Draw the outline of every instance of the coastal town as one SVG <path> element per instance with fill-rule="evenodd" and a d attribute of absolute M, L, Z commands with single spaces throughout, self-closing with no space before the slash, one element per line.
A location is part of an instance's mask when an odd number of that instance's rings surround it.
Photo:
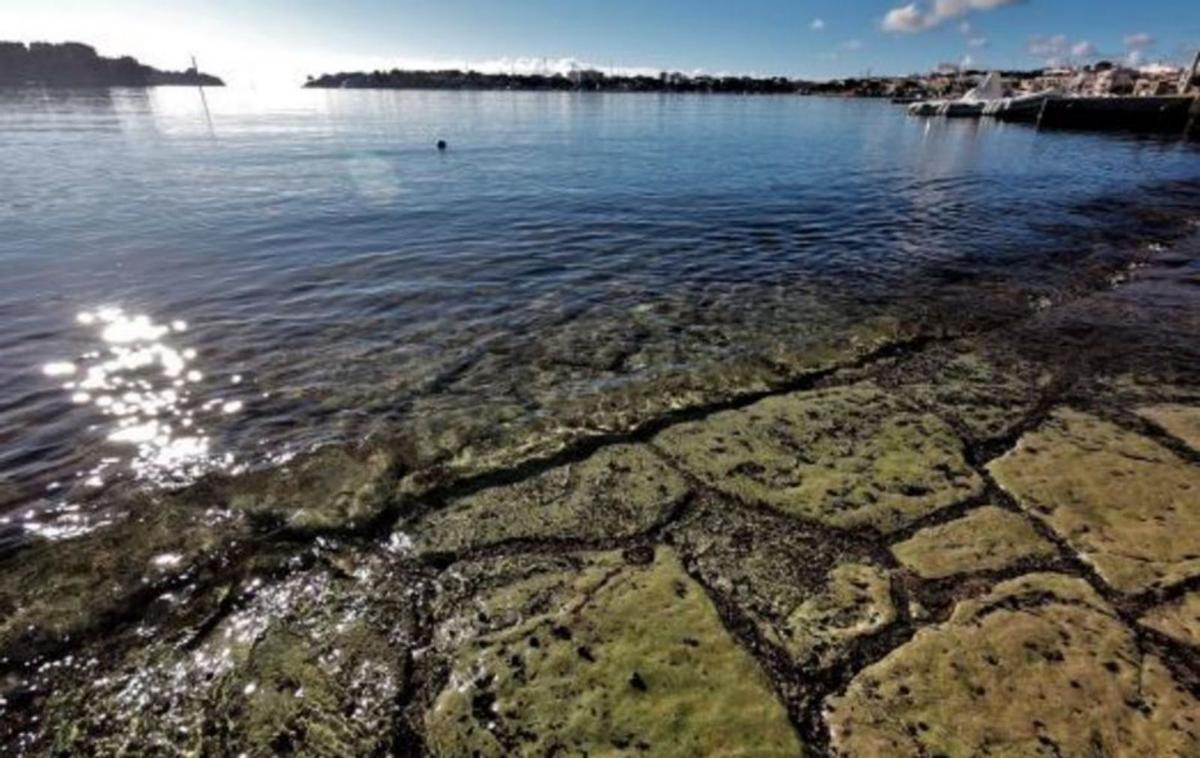
<path fill-rule="evenodd" d="M 983 80 L 989 72 L 945 64 L 926 74 L 842 78 L 823 81 L 790 78 L 723 75 L 664 71 L 657 75 L 612 73 L 590 68 L 573 68 L 565 72 L 529 73 L 487 73 L 470 70 L 400 70 L 340 73 L 310 76 L 304 87 L 358 89 L 470 89 L 771 94 L 828 95 L 852 97 L 901 99 L 905 101 L 960 97 Z M 1178 93 L 1184 81 L 1194 87 L 1197 74 L 1194 66 L 1189 68 L 1158 63 L 1134 68 L 1106 61 L 1084 66 L 998 71 L 1016 95 L 1054 89 L 1084 95 L 1164 95 Z"/>

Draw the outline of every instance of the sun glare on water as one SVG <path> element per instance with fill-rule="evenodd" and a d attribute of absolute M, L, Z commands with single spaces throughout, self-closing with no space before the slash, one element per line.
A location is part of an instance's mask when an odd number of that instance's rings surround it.
<path fill-rule="evenodd" d="M 77 324 L 96 331 L 100 346 L 70 361 L 63 360 L 46 363 L 41 369 L 47 377 L 61 380 L 73 403 L 95 407 L 110 420 L 105 439 L 119 452 L 79 475 L 90 486 L 101 487 L 116 467 L 126 466 L 137 479 L 159 483 L 184 482 L 216 466 L 227 468 L 234 463 L 232 455 L 214 456 L 211 437 L 201 421 L 205 411 L 218 408 L 223 416 L 242 411 L 242 400 L 213 398 L 201 405 L 193 397 L 206 378 L 198 365 L 198 351 L 183 344 L 189 324 L 179 319 L 160 324 L 144 314 L 129 314 L 119 307 L 106 307 L 77 314 Z"/>

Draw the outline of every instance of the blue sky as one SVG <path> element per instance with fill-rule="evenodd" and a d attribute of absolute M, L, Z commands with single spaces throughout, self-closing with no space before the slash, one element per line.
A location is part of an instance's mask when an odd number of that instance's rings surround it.
<path fill-rule="evenodd" d="M 1050 60 L 1084 62 L 1098 57 L 1127 58 L 1135 62 L 1178 61 L 1200 45 L 1200 10 L 1193 0 L 947 0 L 874 0 L 854 2 L 829 0 L 265 0 L 0 0 L 0 39 L 77 39 L 94 43 L 106 54 L 130 53 L 159 66 L 180 67 L 190 53 L 200 54 L 203 65 L 237 84 L 292 81 L 306 73 L 379 66 L 454 65 L 521 69 L 562 66 L 568 61 L 615 67 L 786 75 L 821 78 L 865 73 L 902 73 L 928 70 L 939 63 L 968 61 L 978 66 L 1029 67 Z"/>

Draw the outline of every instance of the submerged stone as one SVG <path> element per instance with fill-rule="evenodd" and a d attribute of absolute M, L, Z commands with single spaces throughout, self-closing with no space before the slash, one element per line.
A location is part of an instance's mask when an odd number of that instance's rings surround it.
<path fill-rule="evenodd" d="M 352 576 L 327 566 L 305 571 L 276 584 L 255 584 L 247 600 L 208 628 L 158 631 L 112 663 L 102 648 L 76 668 L 67 668 L 51 685 L 53 692 L 41 719 L 45 742 L 59 753 L 127 754 L 186 753 L 201 755 L 272 754 L 365 755 L 391 751 L 396 700 L 406 686 L 407 654 L 415 630 L 417 597 L 413 582 L 385 556 L 353 559 Z"/>
<path fill-rule="evenodd" d="M 671 427 L 657 436 L 654 444 L 712 487 L 736 497 L 768 504 L 786 513 L 846 529 L 868 527 L 886 533 L 983 491 L 983 482 L 963 457 L 963 445 L 946 423 L 931 414 L 916 411 L 870 384 L 767 398 L 744 409 L 719 413 L 702 420 Z"/>
<path fill-rule="evenodd" d="M 519 539 L 597 540 L 625 537 L 644 532 L 661 523 L 688 493 L 684 479 L 645 445 L 617 445 L 603 448 L 580 462 L 565 464 L 516 483 L 490 488 L 449 501 L 445 508 L 426 517 L 411 527 L 419 552 L 454 552 Z"/>
<path fill-rule="evenodd" d="M 1014 449 L 988 466 L 999 484 L 1016 498 L 1021 506 L 1046 522 L 1089 562 L 1110 585 L 1124 592 L 1139 592 L 1200 574 L 1200 532 L 1194 528 L 1200 513 L 1200 470 L 1152 440 L 1075 410 L 1060 409 L 1040 428 L 1023 436 Z"/>
<path fill-rule="evenodd" d="M 1158 657 L 1140 651 L 1137 641 L 1112 610 L 1083 580 L 1055 574 L 1035 574 L 999 584 L 988 595 L 959 603 L 948 622 L 920 630 L 912 640 L 854 677 L 844 694 L 830 698 L 825 711 L 836 755 L 1125 755 L 1192 756 L 1200 752 L 1200 701 L 1177 683 Z"/>
<path fill-rule="evenodd" d="M 994 506 L 985 506 L 953 521 L 921 530 L 910 539 L 892 546 L 891 551 L 902 564 L 926 579 L 937 579 L 970 572 L 1000 570 L 1024 560 L 1053 557 L 1056 553 L 1055 546 L 1042 538 L 1026 519 L 1019 515 Z"/>
<path fill-rule="evenodd" d="M 1140 623 L 1144 626 L 1157 631 L 1182 643 L 1200 648 L 1200 592 L 1191 592 L 1185 594 L 1176 600 L 1151 609 L 1140 619 Z"/>
<path fill-rule="evenodd" d="M 1154 423 L 1198 452 L 1200 452 L 1200 408 L 1176 404 L 1164 404 L 1139 408 L 1136 413 Z"/>
<path fill-rule="evenodd" d="M 763 639 L 787 652 L 797 666 L 812 670 L 824 669 L 846 659 L 855 642 L 885 629 L 896 620 L 896 610 L 892 600 L 889 572 L 872 560 L 865 546 L 803 527 L 784 516 L 753 512 L 725 503 L 705 504 L 672 530 L 673 541 L 695 573 L 724 603 L 737 608 L 755 624 Z"/>
<path fill-rule="evenodd" d="M 686 574 L 672 550 L 663 547 L 631 564 L 617 552 L 582 556 L 579 572 L 534 574 L 485 597 L 440 625 L 434 640 L 449 664 L 449 680 L 425 715 L 426 745 L 433 755 L 598 754 L 627 751 L 685 755 L 712 754 L 800 754 L 802 745 L 757 663 L 729 637 L 708 597 Z"/>
<path fill-rule="evenodd" d="M 180 576 L 193 576 L 200 565 L 221 558 L 232 544 L 248 535 L 244 522 L 228 511 L 187 507 L 168 497 L 139 496 L 115 522 L 66 541 L 39 541 L 24 548 L 0 562 L 0 649 L 8 662 L 23 661 L 70 642 L 84 634 L 101 630 L 116 620 L 143 613 L 145 604 L 166 586 L 177 583 Z"/>
<path fill-rule="evenodd" d="M 305 531 L 350 529 L 361 526 L 379 516 L 388 506 L 398 466 L 396 453 L 385 448 L 357 449 L 336 445 L 331 445 L 274 469 L 244 475 L 227 482 L 229 504 L 234 508 L 256 518 L 280 523 L 295 530 Z"/>

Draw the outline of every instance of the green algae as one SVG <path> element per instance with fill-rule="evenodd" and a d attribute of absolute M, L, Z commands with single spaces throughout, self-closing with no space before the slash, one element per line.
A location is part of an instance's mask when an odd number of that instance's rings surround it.
<path fill-rule="evenodd" d="M 892 601 L 889 573 L 872 559 L 863 545 L 798 526 L 787 517 L 749 511 L 727 503 L 706 503 L 671 530 L 673 541 L 696 575 L 729 607 L 737 608 L 755 624 L 762 638 L 786 652 L 797 666 L 810 671 L 826 669 L 847 659 L 856 641 L 880 631 L 895 621 L 896 611 Z"/>
<path fill-rule="evenodd" d="M 1200 648 L 1200 592 L 1189 592 L 1171 602 L 1149 609 L 1139 620 L 1140 624 L 1163 634 L 1181 643 Z"/>
<path fill-rule="evenodd" d="M 604 448 L 578 463 L 568 463 L 516 483 L 494 487 L 451 500 L 443 507 L 410 527 L 418 552 L 452 553 L 518 539 L 600 540 L 626 537 L 641 533 L 662 522 L 680 503 L 688 491 L 685 481 L 645 445 L 617 445 Z"/>
<path fill-rule="evenodd" d="M 1124 592 L 1138 592 L 1179 581 L 1200 573 L 1200 535 L 1194 527 L 1200 506 L 1200 470 L 1149 439 L 1078 411 L 1060 408 L 1044 425 L 1022 437 L 1015 449 L 988 466 L 998 483 L 1018 500 L 1021 506 L 1051 526 L 1113 587 Z"/>
<path fill-rule="evenodd" d="M 480 600 L 487 606 L 507 611 L 502 621 L 475 608 L 444 622 L 437 635 L 450 661 L 449 681 L 431 705 L 425 717 L 426 743 L 432 755 L 479 755 L 646 752 L 667 755 L 728 754 L 799 754 L 803 748 L 757 664 L 726 634 L 710 601 L 685 573 L 673 551 L 660 547 L 645 565 L 628 564 L 616 552 L 587 556 L 578 574 L 532 577 L 500 591 L 499 597 Z"/>
<path fill-rule="evenodd" d="M 1040 536 L 1034 528 L 1021 516 L 994 506 L 985 506 L 953 521 L 921 530 L 907 540 L 892 546 L 892 552 L 899 562 L 925 579 L 937 579 L 970 572 L 999 570 L 1029 559 L 1049 559 L 1057 554 L 1056 548 Z"/>
<path fill-rule="evenodd" d="M 407 685 L 407 655 L 414 635 L 417 600 L 401 568 L 385 555 L 353 558 L 353 575 L 328 565 L 305 571 L 278 583 L 254 583 L 244 605 L 202 628 L 160 629 L 143 644 L 107 663 L 112 654 L 98 655 L 60 674 L 45 709 L 43 728 L 46 742 L 58 753 L 138 754 L 161 753 L 269 755 L 294 752 L 317 755 L 356 755 L 388 752 L 393 738 L 396 699 Z"/>
<path fill-rule="evenodd" d="M 963 445 L 947 424 L 931 414 L 915 411 L 870 384 L 849 387 L 770 397 L 741 410 L 718 413 L 706 419 L 669 428 L 655 438 L 655 445 L 714 489 L 747 500 L 765 503 L 787 513 L 841 528 L 871 528 L 887 533 L 947 506 L 981 493 L 984 483 L 963 458 Z"/>
<path fill-rule="evenodd" d="M 834 753 L 838 755 L 1128 755 L 1189 756 L 1200 751 L 1200 702 L 1173 680 L 1163 663 L 1152 654 L 1141 652 L 1134 637 L 1105 602 L 1082 580 L 1056 574 L 1034 574 L 1001 584 L 985 596 L 960 603 L 948 622 L 918 631 L 915 638 L 857 674 L 844 693 L 830 698 L 825 707 Z"/>
<path fill-rule="evenodd" d="M 1036 406 L 1054 376 L 1044 368 L 1015 357 L 998 345 L 984 342 L 967 342 L 921 352 L 903 362 L 889 379 L 897 384 L 896 391 L 950 422 L 973 443 L 1001 438 L 1011 433 Z"/>

